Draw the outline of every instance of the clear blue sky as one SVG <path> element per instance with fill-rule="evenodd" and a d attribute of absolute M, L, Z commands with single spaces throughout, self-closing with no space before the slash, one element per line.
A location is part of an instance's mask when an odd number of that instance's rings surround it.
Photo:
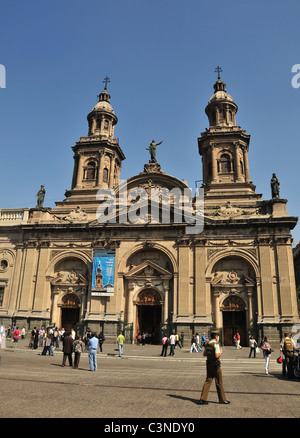
<path fill-rule="evenodd" d="M 71 185 L 73 166 L 73 153 L 71 148 L 88 130 L 86 117 L 97 101 L 97 94 L 103 90 L 103 79 L 107 74 L 111 81 L 108 88 L 111 95 L 111 102 L 119 121 L 115 133 L 126 156 L 121 177 L 125 179 L 140 172 L 149 158 L 146 149 L 152 139 L 165 141 L 158 149 L 158 159 L 164 171 L 188 182 L 191 188 L 195 188 L 195 181 L 202 179 L 201 159 L 197 149 L 197 139 L 209 124 L 204 110 L 213 91 L 213 85 L 216 80 L 215 68 L 218 64 L 223 68 L 222 78 L 238 106 L 237 123 L 251 135 L 249 155 L 250 176 L 264 200 L 271 198 L 270 181 L 273 171 L 277 174 L 281 184 L 280 196 L 288 199 L 288 213 L 293 216 L 299 216 L 299 112 L 300 90 L 292 87 L 292 65 L 300 63 L 300 4 L 298 0 L 280 1 L 237 0 L 217 1 L 193 0 L 180 1 L 176 0 L 81 0 L 19 1 L 2 3 L 0 23 L 0 63 L 6 67 L 6 88 L 0 89 L 1 199 L 0 208 L 30 207 L 36 204 L 35 194 L 42 183 L 46 189 L 45 206 L 53 207 L 56 201 L 64 200 L 64 193 Z M 293 232 L 295 242 L 300 242 L 300 225 Z"/>

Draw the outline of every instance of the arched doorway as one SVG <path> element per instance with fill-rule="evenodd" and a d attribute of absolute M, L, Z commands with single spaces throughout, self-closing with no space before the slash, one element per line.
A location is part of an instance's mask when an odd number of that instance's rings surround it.
<path fill-rule="evenodd" d="M 67 331 L 71 329 L 72 328 L 76 329 L 76 325 L 79 321 L 79 318 L 80 300 L 76 294 L 71 293 L 66 295 L 62 298 L 61 307 L 61 327 L 62 327 Z"/>
<path fill-rule="evenodd" d="M 245 304 L 242 298 L 235 296 L 229 296 L 224 300 L 223 304 L 220 309 L 222 311 L 223 319 L 223 341 L 225 346 L 233 345 L 233 337 L 238 333 L 240 334 L 241 340 L 240 344 L 245 346 L 247 343 L 247 330 L 246 311 Z"/>
<path fill-rule="evenodd" d="M 137 334 L 139 333 L 148 335 L 146 338 L 146 342 L 156 343 L 159 342 L 160 329 L 162 309 L 162 305 L 161 298 L 159 292 L 153 289 L 145 289 L 139 293 L 137 299 L 136 303 L 137 307 L 137 319 L 136 324 Z"/>

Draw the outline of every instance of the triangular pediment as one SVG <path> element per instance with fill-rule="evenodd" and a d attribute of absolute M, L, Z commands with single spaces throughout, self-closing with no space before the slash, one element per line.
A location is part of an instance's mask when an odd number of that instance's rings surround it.
<path fill-rule="evenodd" d="M 139 265 L 131 269 L 128 273 L 124 274 L 125 278 L 129 280 L 129 279 L 146 278 L 157 278 L 168 279 L 172 277 L 172 273 L 158 265 L 150 260 L 145 261 Z"/>

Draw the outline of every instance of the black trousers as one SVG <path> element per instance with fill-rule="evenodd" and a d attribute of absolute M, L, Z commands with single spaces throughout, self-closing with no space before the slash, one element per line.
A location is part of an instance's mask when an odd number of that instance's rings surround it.
<path fill-rule="evenodd" d="M 162 347 L 161 356 L 166 356 L 168 347 L 168 344 L 164 344 Z"/>
<path fill-rule="evenodd" d="M 70 353 L 64 353 L 63 356 L 63 361 L 62 365 L 65 366 L 67 358 L 68 358 L 69 364 L 71 367 L 72 365 L 72 354 Z"/>

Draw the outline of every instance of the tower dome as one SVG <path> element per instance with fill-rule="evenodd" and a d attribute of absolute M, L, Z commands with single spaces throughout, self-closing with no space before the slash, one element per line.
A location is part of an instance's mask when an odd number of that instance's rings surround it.
<path fill-rule="evenodd" d="M 218 79 L 214 85 L 214 93 L 209 100 L 208 104 L 205 110 L 209 120 L 210 128 L 214 128 L 218 129 L 236 126 L 236 121 L 235 116 L 237 112 L 238 108 L 233 99 L 231 95 L 227 93 L 226 89 L 226 85 L 221 79 L 219 74 Z"/>
<path fill-rule="evenodd" d="M 110 95 L 107 90 L 105 84 L 105 87 L 98 97 L 99 99 L 97 103 L 87 117 L 88 122 L 89 126 L 89 131 L 88 136 L 91 137 L 100 136 L 104 137 L 113 138 L 115 125 L 117 124 L 118 120 L 110 103 Z"/>

